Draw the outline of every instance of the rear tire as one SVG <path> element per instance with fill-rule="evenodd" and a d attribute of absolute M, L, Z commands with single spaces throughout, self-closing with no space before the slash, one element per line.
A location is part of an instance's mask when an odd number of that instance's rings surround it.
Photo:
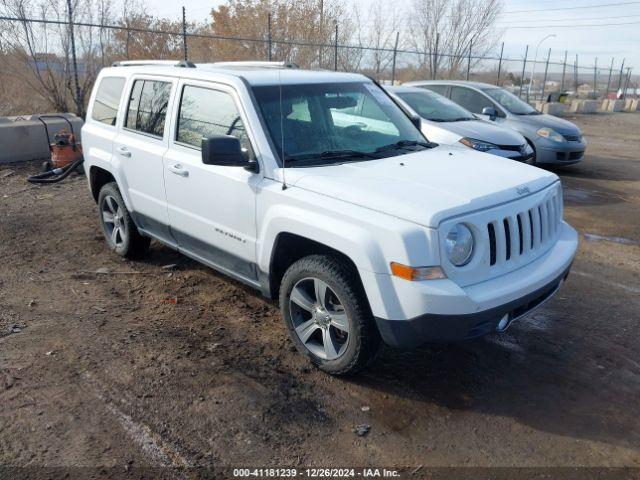
<path fill-rule="evenodd" d="M 106 184 L 101 188 L 98 199 L 98 203 L 100 218 L 102 229 L 109 247 L 119 255 L 126 258 L 135 259 L 142 257 L 148 250 L 151 238 L 141 235 L 133 221 L 115 182 L 111 182 Z"/>
<path fill-rule="evenodd" d="M 303 258 L 292 264 L 285 273 L 280 287 L 280 306 L 284 321 L 290 336 L 298 351 L 325 372 L 336 375 L 352 374 L 368 366 L 375 358 L 381 346 L 381 339 L 371 312 L 366 296 L 355 269 L 337 257 L 329 255 L 313 255 Z"/>

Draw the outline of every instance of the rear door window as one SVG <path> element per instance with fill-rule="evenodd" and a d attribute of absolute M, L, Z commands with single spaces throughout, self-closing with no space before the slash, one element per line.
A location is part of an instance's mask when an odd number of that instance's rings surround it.
<path fill-rule="evenodd" d="M 451 90 L 451 100 L 452 100 L 473 113 L 481 114 L 484 107 L 494 107 L 493 102 L 482 94 L 468 88 L 454 86 Z"/>
<path fill-rule="evenodd" d="M 101 80 L 98 88 L 94 102 L 91 117 L 94 120 L 108 125 L 115 126 L 117 119 L 117 114 L 125 83 L 125 79 L 118 77 L 106 77 Z"/>
<path fill-rule="evenodd" d="M 162 138 L 164 133 L 166 116 L 171 89 L 171 83 L 162 81 L 150 80 L 135 80 L 129 100 L 125 127 L 137 131 L 154 136 Z"/>

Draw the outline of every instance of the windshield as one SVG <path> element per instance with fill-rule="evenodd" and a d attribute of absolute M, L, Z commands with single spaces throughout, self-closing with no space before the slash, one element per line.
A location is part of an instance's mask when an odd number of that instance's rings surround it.
<path fill-rule="evenodd" d="M 446 122 L 472 120 L 476 119 L 473 114 L 452 101 L 442 96 L 432 92 L 424 90 L 417 92 L 396 92 L 396 95 L 404 101 L 420 116 L 428 120 L 439 122 Z"/>
<path fill-rule="evenodd" d="M 370 82 L 335 83 L 283 85 L 281 93 L 279 85 L 259 86 L 253 88 L 256 99 L 267 125 L 268 132 L 280 158 L 286 158 L 286 167 L 294 167 L 352 161 L 359 161 L 396 155 L 429 147 L 427 141 L 400 108 L 377 86 Z"/>
<path fill-rule="evenodd" d="M 539 113 L 535 109 L 515 95 L 503 89 L 495 88 L 497 89 L 486 89 L 484 92 L 510 112 L 517 115 L 534 115 Z"/>

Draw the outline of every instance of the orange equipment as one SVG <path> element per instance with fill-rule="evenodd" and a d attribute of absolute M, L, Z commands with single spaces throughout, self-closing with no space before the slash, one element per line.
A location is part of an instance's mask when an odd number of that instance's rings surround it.
<path fill-rule="evenodd" d="M 69 130 L 64 129 L 57 132 L 54 136 L 54 142 L 49 144 L 49 149 L 52 157 L 42 165 L 45 172 L 58 168 L 63 168 L 73 163 L 82 158 L 82 148 L 80 143 L 76 141 L 76 137 L 73 130 L 73 125 L 66 117 L 59 115 L 42 115 L 37 118 L 44 124 L 47 141 L 50 139 L 48 126 L 45 119 L 57 118 L 66 121 L 69 126 Z"/>

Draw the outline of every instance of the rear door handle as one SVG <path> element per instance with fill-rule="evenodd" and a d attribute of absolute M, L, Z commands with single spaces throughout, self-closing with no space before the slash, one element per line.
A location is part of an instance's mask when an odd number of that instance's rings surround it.
<path fill-rule="evenodd" d="M 118 153 L 122 156 L 127 157 L 131 157 L 131 152 L 124 146 L 122 146 L 117 148 Z"/>
<path fill-rule="evenodd" d="M 179 175 L 183 177 L 188 177 L 189 173 L 187 170 L 183 169 L 182 165 L 180 164 L 169 164 L 168 166 L 168 170 L 175 174 Z"/>

